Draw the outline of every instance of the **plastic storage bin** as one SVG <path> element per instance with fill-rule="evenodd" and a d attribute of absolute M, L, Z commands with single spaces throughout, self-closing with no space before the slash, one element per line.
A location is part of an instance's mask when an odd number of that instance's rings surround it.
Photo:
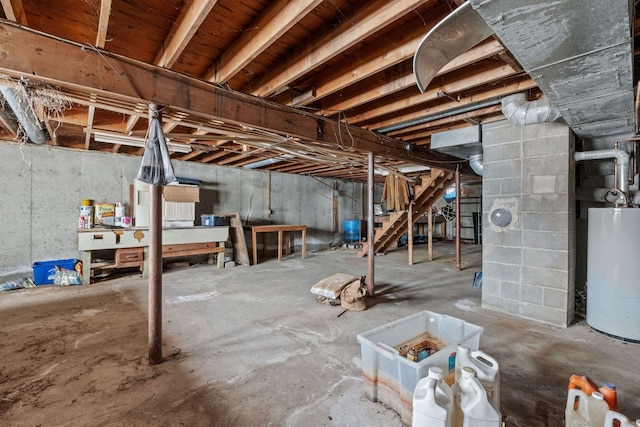
<path fill-rule="evenodd" d="M 57 260 L 34 262 L 33 266 L 34 282 L 37 285 L 53 284 L 55 275 L 55 266 L 66 269 L 73 270 L 78 260 L 76 259 L 64 259 L 62 260 Z"/>
<path fill-rule="evenodd" d="M 201 225 L 210 227 L 215 226 L 229 226 L 230 221 L 229 217 L 218 216 L 211 214 L 202 214 L 201 217 Z"/>
<path fill-rule="evenodd" d="M 443 370 L 446 383 L 451 384 L 455 377 L 455 357 L 458 344 L 466 344 L 473 350 L 477 350 L 483 328 L 453 317 L 427 311 L 423 311 L 410 316 L 357 335 L 357 339 L 361 346 L 362 365 L 366 395 L 370 400 L 383 402 L 399 413 L 402 421 L 406 425 L 411 425 L 413 407 L 413 392 L 419 380 L 427 376 L 429 367 L 435 366 Z M 440 350 L 417 362 L 412 361 L 403 356 L 395 347 L 399 346 L 426 333 L 444 344 Z"/>

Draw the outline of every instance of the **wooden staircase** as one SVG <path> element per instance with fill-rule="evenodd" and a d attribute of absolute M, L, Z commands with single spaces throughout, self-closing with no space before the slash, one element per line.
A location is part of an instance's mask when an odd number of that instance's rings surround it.
<path fill-rule="evenodd" d="M 437 200 L 442 196 L 447 188 L 455 178 L 455 173 L 436 169 L 431 169 L 431 176 L 424 176 L 421 183 L 415 186 L 413 199 L 409 205 L 413 210 L 413 222 L 417 221 L 433 204 Z M 374 253 L 385 253 L 391 248 L 396 246 L 399 239 L 408 229 L 408 215 L 407 211 L 390 213 L 389 218 L 384 220 L 381 227 L 376 227 L 375 231 L 374 248 Z M 361 251 L 358 252 L 358 256 L 365 256 L 368 252 L 368 242 L 365 242 Z"/>

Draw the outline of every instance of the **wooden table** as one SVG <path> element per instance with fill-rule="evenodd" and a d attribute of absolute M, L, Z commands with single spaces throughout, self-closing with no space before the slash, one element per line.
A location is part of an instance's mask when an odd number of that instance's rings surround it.
<path fill-rule="evenodd" d="M 257 226 L 250 226 L 252 233 L 253 266 L 258 263 L 257 243 L 257 234 L 259 233 L 278 232 L 278 260 L 282 261 L 282 243 L 284 232 L 298 231 L 302 231 L 302 258 L 305 259 L 306 249 L 306 237 L 307 225 L 261 225 Z M 263 241 L 263 250 L 266 246 Z M 289 248 L 287 244 L 287 254 Z"/>
<path fill-rule="evenodd" d="M 108 229 L 92 228 L 94 229 L 77 229 L 78 241 L 78 249 L 82 252 L 83 270 L 83 280 L 85 284 L 90 284 L 91 268 L 105 268 L 142 267 L 143 277 L 148 275 L 148 255 L 150 234 L 148 228 Z M 162 228 L 162 258 L 166 258 L 204 254 L 218 254 L 218 267 L 224 267 L 224 245 L 229 235 L 229 227 L 212 227 Z M 92 250 L 115 250 L 115 261 L 111 263 L 92 263 Z"/>

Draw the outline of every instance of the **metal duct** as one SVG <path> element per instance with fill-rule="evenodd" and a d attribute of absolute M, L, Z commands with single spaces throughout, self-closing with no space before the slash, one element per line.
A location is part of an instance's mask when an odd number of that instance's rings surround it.
<path fill-rule="evenodd" d="M 387 133 L 417 125 L 427 123 L 444 118 L 459 114 L 461 114 L 487 107 L 499 104 L 501 101 L 497 99 L 491 99 L 466 105 L 465 106 L 430 115 L 381 128 L 375 130 L 376 132 Z"/>
<path fill-rule="evenodd" d="M 469 156 L 469 164 L 472 169 L 477 175 L 482 176 L 483 174 L 483 154 L 474 154 Z"/>
<path fill-rule="evenodd" d="M 526 93 L 518 93 L 506 96 L 502 100 L 502 111 L 506 118 L 513 123 L 521 125 L 528 125 L 546 122 L 552 122 L 557 120 L 561 117 L 560 113 L 557 109 L 550 105 L 549 99 L 546 97 L 533 101 L 528 101 Z"/>
<path fill-rule="evenodd" d="M 474 10 L 480 14 L 519 63 L 534 80 L 579 138 L 586 140 L 596 140 L 613 136 L 626 136 L 635 134 L 634 102 L 632 17 L 633 5 L 632 0 L 517 0 L 469 0 Z"/>
<path fill-rule="evenodd" d="M 629 156 L 625 151 L 617 149 L 610 149 L 606 150 L 601 150 L 582 152 L 575 152 L 575 161 L 610 159 L 615 159 L 617 163 L 618 168 L 616 189 L 623 193 L 626 199 L 629 193 L 628 176 Z"/>
<path fill-rule="evenodd" d="M 414 56 L 413 68 L 419 90 L 423 93 L 441 68 L 454 59 L 493 34 L 493 30 L 488 26 L 479 14 L 474 11 L 469 2 L 465 2 L 446 17 L 430 30 L 420 43 Z"/>
<path fill-rule="evenodd" d="M 23 129 L 30 141 L 36 144 L 44 144 L 49 138 L 47 132 L 41 127 L 40 122 L 33 109 L 24 99 L 16 95 L 15 89 L 5 86 L 0 85 L 0 91 L 16 116 Z"/>

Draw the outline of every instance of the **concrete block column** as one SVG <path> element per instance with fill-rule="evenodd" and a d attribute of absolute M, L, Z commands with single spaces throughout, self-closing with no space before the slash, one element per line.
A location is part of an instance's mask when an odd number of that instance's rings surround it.
<path fill-rule="evenodd" d="M 483 307 L 504 311 L 522 317 L 566 327 L 574 318 L 575 278 L 575 211 L 574 136 L 567 125 L 556 123 L 544 123 L 526 126 L 515 125 L 505 121 L 483 126 L 484 173 L 483 178 Z"/>

